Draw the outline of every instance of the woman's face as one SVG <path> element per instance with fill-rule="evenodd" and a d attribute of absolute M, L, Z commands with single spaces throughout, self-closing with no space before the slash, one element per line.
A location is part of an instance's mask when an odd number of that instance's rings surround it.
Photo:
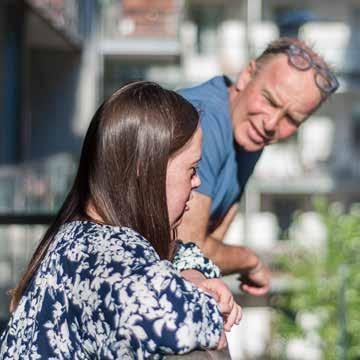
<path fill-rule="evenodd" d="M 201 183 L 200 179 L 197 173 L 197 167 L 201 157 L 202 133 L 200 125 L 194 134 L 187 144 L 172 156 L 168 163 L 166 179 L 166 187 L 167 203 L 171 230 L 175 228 L 180 224 L 183 214 L 187 209 L 187 204 L 190 198 L 192 189 L 198 187 Z"/>

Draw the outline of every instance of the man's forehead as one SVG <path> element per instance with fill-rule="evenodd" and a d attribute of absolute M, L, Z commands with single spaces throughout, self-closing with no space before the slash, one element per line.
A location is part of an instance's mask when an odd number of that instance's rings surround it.
<path fill-rule="evenodd" d="M 303 74 L 304 74 L 308 71 L 302 71 L 295 69 L 290 63 L 289 65 L 288 56 L 285 54 L 279 54 L 275 56 L 266 61 L 266 62 L 262 68 L 263 72 L 279 75 L 282 77 L 280 78 L 285 78 L 285 75 L 294 71 Z"/>
<path fill-rule="evenodd" d="M 263 69 L 265 73 L 263 74 L 272 79 L 270 80 L 276 84 L 280 83 L 285 84 L 289 87 L 304 91 L 310 90 L 314 90 L 314 92 L 321 94 L 316 84 L 315 79 L 315 71 L 313 68 L 304 71 L 297 69 L 289 63 L 286 55 L 279 55 L 270 60 L 268 64 L 267 63 Z"/>
<path fill-rule="evenodd" d="M 269 60 L 269 61 L 262 69 L 265 80 L 265 85 L 268 91 L 274 93 L 274 96 L 278 96 L 283 101 L 288 100 L 292 98 L 301 105 L 301 108 L 307 111 L 315 109 L 321 101 L 321 93 L 315 82 L 315 72 L 313 68 L 305 71 L 298 70 L 288 63 L 287 55 L 281 54 Z"/>

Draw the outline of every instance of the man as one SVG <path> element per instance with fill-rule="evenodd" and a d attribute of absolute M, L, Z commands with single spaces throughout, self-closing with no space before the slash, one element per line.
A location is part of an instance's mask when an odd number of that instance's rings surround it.
<path fill-rule="evenodd" d="M 202 184 L 194 193 L 189 207 L 178 230 L 178 238 L 185 242 L 194 242 L 200 247 L 204 254 L 215 262 L 224 274 L 239 273 L 241 277 L 241 289 L 252 295 L 263 295 L 269 290 L 269 268 L 247 247 L 226 245 L 221 242 L 238 209 L 238 202 L 264 146 L 275 143 L 294 134 L 300 126 L 338 86 L 338 82 L 324 61 L 311 49 L 298 39 L 282 38 L 271 43 L 260 57 L 250 62 L 233 85 L 225 76 L 216 77 L 197 87 L 180 90 L 181 94 L 196 106 L 200 112 L 203 135 L 203 153 L 199 169 Z"/>

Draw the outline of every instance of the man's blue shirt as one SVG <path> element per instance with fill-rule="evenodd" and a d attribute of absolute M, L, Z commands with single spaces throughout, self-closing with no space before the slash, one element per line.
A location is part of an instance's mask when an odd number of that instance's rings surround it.
<path fill-rule="evenodd" d="M 234 139 L 230 110 L 228 86 L 230 80 L 223 76 L 218 76 L 198 86 L 177 91 L 194 105 L 200 114 L 203 133 L 203 147 L 202 158 L 199 168 L 199 175 L 202 183 L 197 191 L 210 197 L 212 201 L 210 212 L 210 220 L 215 221 L 225 215 L 232 205 L 238 201 L 242 194 L 249 177 L 252 173 L 255 165 L 260 156 L 261 152 L 248 152 L 237 145 Z"/>

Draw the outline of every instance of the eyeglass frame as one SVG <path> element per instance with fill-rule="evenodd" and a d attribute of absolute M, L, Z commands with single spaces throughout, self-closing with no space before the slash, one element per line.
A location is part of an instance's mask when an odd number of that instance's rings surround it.
<path fill-rule="evenodd" d="M 306 71 L 313 67 L 316 73 L 314 77 L 315 82 L 317 86 L 321 91 L 327 95 L 335 92 L 339 88 L 339 83 L 336 77 L 332 71 L 322 66 L 317 62 L 313 60 L 309 53 L 306 50 L 295 44 L 290 44 L 274 48 L 266 49 L 262 55 L 272 54 L 283 53 L 287 54 L 289 64 L 294 67 L 298 70 L 302 71 Z M 293 61 L 294 56 L 300 56 L 309 64 L 305 67 L 301 67 Z M 330 86 L 328 88 L 321 85 L 318 79 L 318 76 L 322 76 L 328 82 Z"/>

